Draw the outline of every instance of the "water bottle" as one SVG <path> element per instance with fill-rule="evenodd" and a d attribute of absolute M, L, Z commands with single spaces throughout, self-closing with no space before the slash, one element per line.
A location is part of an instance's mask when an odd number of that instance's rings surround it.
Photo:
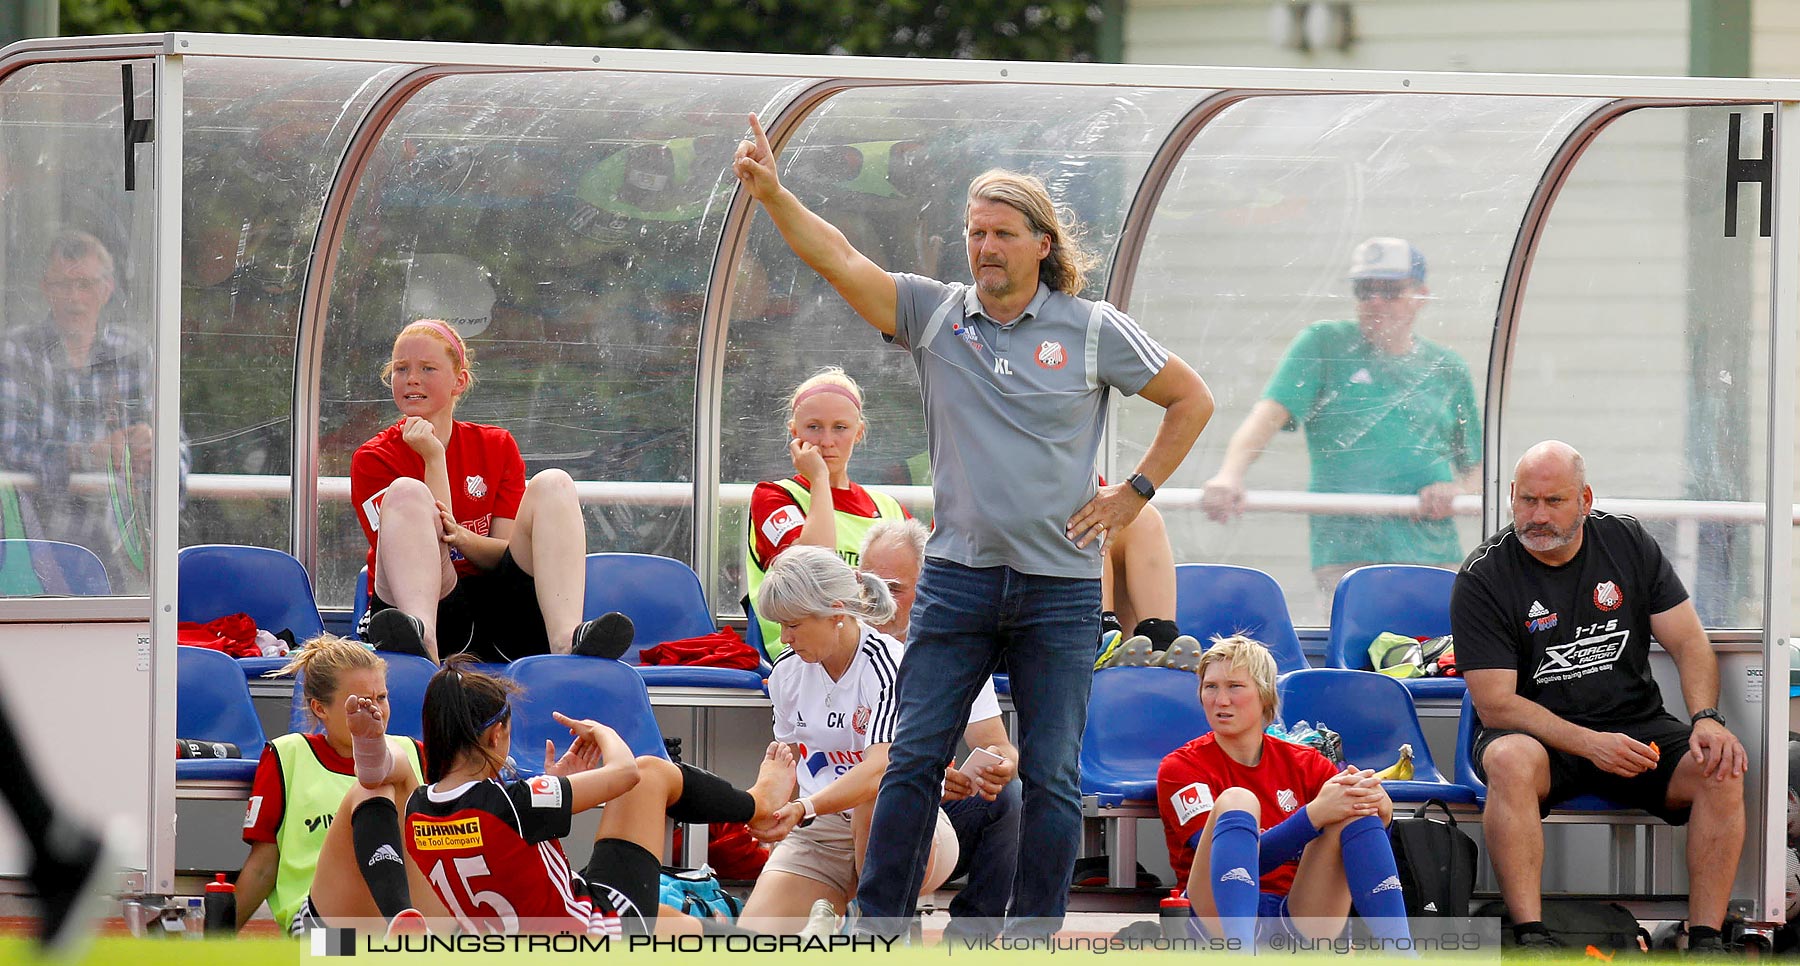
<path fill-rule="evenodd" d="M 187 901 L 186 909 L 181 921 L 180 929 L 186 939 L 195 940 L 202 938 L 204 925 L 204 911 L 202 899 L 198 897 L 189 897 Z"/>
<path fill-rule="evenodd" d="M 1183 895 L 1181 889 L 1172 889 L 1170 895 L 1161 899 L 1159 905 L 1159 919 L 1163 937 L 1167 939 L 1176 939 L 1189 938 L 1187 922 L 1192 916 L 1190 903 Z"/>
<path fill-rule="evenodd" d="M 204 905 L 204 931 L 214 938 L 229 938 L 235 935 L 237 911 L 236 907 L 235 886 L 227 881 L 225 873 L 217 873 L 214 881 L 206 885 Z"/>

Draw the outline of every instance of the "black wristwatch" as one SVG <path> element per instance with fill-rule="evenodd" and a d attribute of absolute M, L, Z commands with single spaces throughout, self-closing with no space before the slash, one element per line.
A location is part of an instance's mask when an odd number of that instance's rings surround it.
<path fill-rule="evenodd" d="M 1134 473 L 1124 481 L 1136 492 L 1147 501 L 1151 500 L 1155 495 L 1156 487 L 1147 477 L 1140 473 Z"/>
<path fill-rule="evenodd" d="M 1709 707 L 1694 713 L 1690 719 L 1690 725 L 1697 725 L 1698 721 L 1702 719 L 1712 719 L 1723 727 L 1727 727 L 1727 722 L 1723 715 L 1715 708 Z"/>

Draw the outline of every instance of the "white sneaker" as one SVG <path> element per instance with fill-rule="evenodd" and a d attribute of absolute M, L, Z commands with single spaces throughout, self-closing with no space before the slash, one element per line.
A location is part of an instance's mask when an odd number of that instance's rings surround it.
<path fill-rule="evenodd" d="M 842 919 L 829 899 L 817 899 L 813 904 L 806 924 L 798 934 L 805 938 L 816 938 L 836 935 Z"/>

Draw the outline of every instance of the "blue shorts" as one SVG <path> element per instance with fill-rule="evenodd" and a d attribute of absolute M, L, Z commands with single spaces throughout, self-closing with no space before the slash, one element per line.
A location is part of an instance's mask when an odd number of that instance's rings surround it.
<path fill-rule="evenodd" d="M 1256 944 L 1265 945 L 1269 937 L 1279 932 L 1289 938 L 1297 939 L 1302 938 L 1293 926 L 1289 912 L 1287 895 L 1264 892 L 1260 892 L 1257 914 Z M 1211 939 L 1199 917 L 1193 914 L 1190 904 L 1189 932 L 1196 938 L 1204 940 Z"/>

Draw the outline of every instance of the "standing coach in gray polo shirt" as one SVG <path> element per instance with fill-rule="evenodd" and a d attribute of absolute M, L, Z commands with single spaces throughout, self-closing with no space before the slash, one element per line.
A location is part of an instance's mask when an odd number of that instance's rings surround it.
<path fill-rule="evenodd" d="M 898 685 L 899 721 L 877 803 L 858 898 L 865 924 L 891 934 L 911 918 L 921 882 L 943 775 L 980 684 L 1004 657 L 1018 714 L 1024 802 L 1020 854 L 1007 929 L 1013 935 L 1045 935 L 1060 928 L 1080 834 L 1078 757 L 1100 625 L 1100 550 L 1107 531 L 1128 525 L 1181 462 L 1213 412 L 1213 398 L 1201 378 L 1113 306 L 1076 297 L 1092 257 L 1080 251 L 1037 178 L 996 170 L 978 177 L 967 195 L 966 240 L 973 285 L 888 273 L 853 248 L 839 230 L 800 203 L 778 180 L 773 153 L 757 118 L 750 118 L 755 138 L 740 145 L 733 170 L 794 251 L 883 336 L 910 352 L 919 371 L 932 467 L 935 515 Z M 1097 488 L 1095 465 L 1110 393 L 1139 394 L 1166 410 L 1153 442 L 1129 480 Z"/>

